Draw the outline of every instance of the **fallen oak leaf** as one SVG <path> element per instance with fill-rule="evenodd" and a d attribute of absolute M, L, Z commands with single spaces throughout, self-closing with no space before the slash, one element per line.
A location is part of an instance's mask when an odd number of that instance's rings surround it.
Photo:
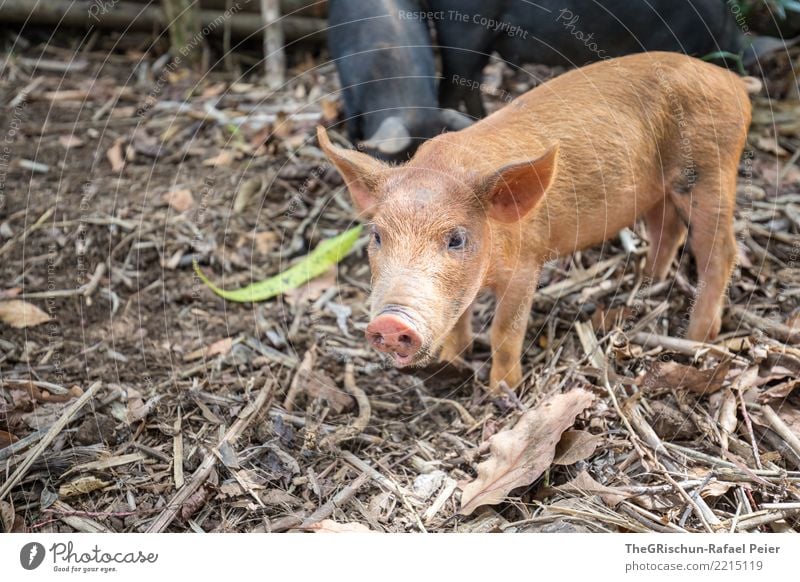
<path fill-rule="evenodd" d="M 113 144 L 106 153 L 106 157 L 111 165 L 113 173 L 119 173 L 124 169 L 125 163 L 125 157 L 123 151 L 122 145 L 124 142 L 124 138 L 118 138 Z"/>
<path fill-rule="evenodd" d="M 644 390 L 649 390 L 661 388 L 668 388 L 672 389 L 685 388 L 694 393 L 702 395 L 713 394 L 721 389 L 731 363 L 728 359 L 712 369 L 701 370 L 671 361 L 655 363 L 648 372 L 638 380 L 639 386 Z"/>
<path fill-rule="evenodd" d="M 14 299 L 0 302 L 0 322 L 4 323 L 15 328 L 23 328 L 36 326 L 51 320 L 50 316 L 35 305 L 23 300 Z"/>
<path fill-rule="evenodd" d="M 592 455 L 600 442 L 600 438 L 586 431 L 574 430 L 567 430 L 562 435 L 556 447 L 555 456 L 551 464 L 565 466 L 570 465 L 586 459 Z"/>
<path fill-rule="evenodd" d="M 165 193 L 163 196 L 164 201 L 177 212 L 184 212 L 194 206 L 194 199 L 191 190 L 187 189 L 178 189 Z"/>
<path fill-rule="evenodd" d="M 226 355 L 231 351 L 233 344 L 233 338 L 228 337 L 217 341 L 207 346 L 190 352 L 184 355 L 184 361 L 192 361 L 200 359 L 208 359 L 218 355 Z"/>
<path fill-rule="evenodd" d="M 339 262 L 349 253 L 361 232 L 363 226 L 359 225 L 346 231 L 338 236 L 323 241 L 299 262 L 276 276 L 270 278 L 236 290 L 225 290 L 212 283 L 200 268 L 197 262 L 193 261 L 194 270 L 199 278 L 216 294 L 230 301 L 243 303 L 263 301 L 287 292 L 326 272 L 329 268 Z"/>
<path fill-rule="evenodd" d="M 469 515 L 479 506 L 499 503 L 515 488 L 531 484 L 549 467 L 554 458 L 557 444 L 563 432 L 572 425 L 579 414 L 593 403 L 595 396 L 583 389 L 576 389 L 566 393 L 556 395 L 521 416 L 514 428 L 496 434 L 488 440 L 490 457 L 478 465 L 476 479 L 462 487 L 462 493 L 460 514 Z"/>
<path fill-rule="evenodd" d="M 0 430 L 0 450 L 18 441 L 20 439 L 13 434 L 3 430 Z"/>

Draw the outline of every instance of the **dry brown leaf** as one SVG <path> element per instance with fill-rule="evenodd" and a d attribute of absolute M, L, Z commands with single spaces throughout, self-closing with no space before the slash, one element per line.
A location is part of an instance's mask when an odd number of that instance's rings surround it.
<path fill-rule="evenodd" d="M 286 301 L 291 305 L 295 305 L 303 301 L 313 301 L 320 297 L 326 290 L 336 285 L 337 269 L 335 266 L 323 274 L 291 290 L 284 294 Z"/>
<path fill-rule="evenodd" d="M 93 476 L 85 476 L 66 483 L 59 488 L 59 495 L 62 499 L 81 495 L 104 488 L 113 484 L 111 481 L 105 481 Z"/>
<path fill-rule="evenodd" d="M 322 115 L 322 122 L 327 123 L 332 123 L 339 117 L 338 100 L 334 99 L 321 99 L 320 103 Z"/>
<path fill-rule="evenodd" d="M 308 526 L 304 528 L 315 533 L 364 533 L 371 532 L 374 531 L 362 524 L 354 522 L 340 523 L 327 519 Z"/>
<path fill-rule="evenodd" d="M 305 394 L 311 399 L 320 398 L 326 401 L 333 411 L 337 414 L 354 409 L 356 400 L 348 393 L 340 389 L 332 379 L 322 370 L 315 367 L 315 355 L 313 350 L 308 350 L 296 372 L 283 406 L 290 412 L 293 408 L 295 398 L 301 394 Z"/>
<path fill-rule="evenodd" d="M 194 206 L 194 201 L 191 190 L 187 189 L 178 189 L 165 193 L 163 197 L 164 201 L 175 210 L 180 213 L 186 211 Z"/>
<path fill-rule="evenodd" d="M 78 148 L 83 146 L 85 142 L 80 138 L 74 135 L 63 135 L 58 138 L 59 144 L 66 149 L 74 148 Z"/>
<path fill-rule="evenodd" d="M 800 378 L 795 378 L 772 387 L 766 390 L 759 396 L 759 400 L 763 402 L 771 400 L 784 399 L 788 397 L 800 384 Z"/>
<path fill-rule="evenodd" d="M 779 408 L 776 411 L 780 417 L 791 431 L 800 439 L 800 410 L 788 404 L 784 404 Z"/>
<path fill-rule="evenodd" d="M 122 171 L 125 165 L 125 160 L 122 146 L 124 141 L 122 138 L 118 138 L 105 154 L 110 163 L 114 173 L 118 173 Z"/>
<path fill-rule="evenodd" d="M 685 388 L 697 394 L 708 395 L 720 390 L 730 367 L 730 361 L 726 361 L 713 368 L 702 370 L 671 361 L 655 363 L 647 373 L 638 379 L 639 386 L 646 391 L 661 388 L 668 388 L 672 389 Z"/>
<path fill-rule="evenodd" d="M 232 210 L 234 214 L 239 214 L 243 212 L 246 206 L 252 197 L 262 189 L 262 181 L 260 177 L 253 177 L 242 183 L 238 190 L 234 200 Z"/>
<path fill-rule="evenodd" d="M 272 231 L 264 231 L 260 232 L 257 232 L 251 235 L 256 252 L 265 257 L 270 251 L 274 249 L 278 241 L 278 237 L 276 233 Z"/>
<path fill-rule="evenodd" d="M 217 155 L 210 158 L 206 159 L 201 164 L 206 167 L 228 167 L 234 161 L 235 157 L 235 153 L 227 150 L 223 150 Z"/>
<path fill-rule="evenodd" d="M 14 299 L 0 302 L 0 322 L 15 328 L 22 328 L 36 326 L 51 320 L 49 315 L 36 306 L 26 301 Z"/>
<path fill-rule="evenodd" d="M 620 503 L 625 499 L 632 496 L 630 493 L 614 488 L 603 485 L 592 478 L 586 470 L 579 473 L 574 479 L 555 488 L 559 491 L 584 495 L 598 495 L 609 507 L 614 507 Z"/>
<path fill-rule="evenodd" d="M 566 430 L 557 445 L 555 455 L 552 464 L 565 466 L 573 464 L 586 459 L 592 455 L 600 442 L 600 438 L 586 431 L 574 430 Z"/>
<path fill-rule="evenodd" d="M 4 448 L 20 440 L 13 434 L 3 430 L 0 430 L 0 449 Z"/>
<path fill-rule="evenodd" d="M 578 415 L 592 404 L 594 396 L 584 389 L 576 389 L 552 397 L 537 407 L 523 414 L 513 429 L 495 434 L 489 441 L 490 457 L 478 465 L 476 479 L 462 487 L 461 508 L 459 514 L 469 515 L 479 506 L 499 503 L 515 488 L 531 484 L 551 465 L 555 454 L 556 446 L 563 432 L 572 425 Z"/>
<path fill-rule="evenodd" d="M 193 351 L 188 353 L 184 356 L 184 361 L 193 361 L 203 358 L 207 359 L 219 355 L 226 355 L 231 351 L 233 344 L 233 339 L 229 337 L 217 341 L 208 346 Z"/>

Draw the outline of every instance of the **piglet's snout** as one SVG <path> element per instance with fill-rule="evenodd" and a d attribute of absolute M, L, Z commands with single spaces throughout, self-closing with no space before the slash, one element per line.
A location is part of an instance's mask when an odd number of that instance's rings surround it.
<path fill-rule="evenodd" d="M 374 348 L 382 352 L 392 354 L 396 364 L 401 366 L 409 363 L 413 360 L 413 356 L 418 352 L 422 344 L 422 338 L 412 325 L 401 316 L 391 313 L 382 313 L 370 322 L 366 329 L 367 338 Z"/>

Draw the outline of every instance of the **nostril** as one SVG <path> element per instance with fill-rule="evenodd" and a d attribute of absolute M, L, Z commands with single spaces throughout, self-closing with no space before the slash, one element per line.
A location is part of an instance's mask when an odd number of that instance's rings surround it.
<path fill-rule="evenodd" d="M 399 336 L 399 342 L 405 346 L 409 346 L 412 344 L 412 340 L 409 335 L 405 334 L 403 334 Z"/>

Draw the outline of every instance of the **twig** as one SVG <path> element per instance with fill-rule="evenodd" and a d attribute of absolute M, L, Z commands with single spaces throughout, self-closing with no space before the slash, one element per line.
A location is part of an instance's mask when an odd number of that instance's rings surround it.
<path fill-rule="evenodd" d="M 300 428 L 305 428 L 308 424 L 305 418 L 287 413 L 273 408 L 269 413 L 269 417 L 274 418 L 281 417 L 282 420 Z M 373 445 L 380 444 L 384 442 L 382 438 L 377 436 L 366 434 L 359 434 L 354 438 L 358 441 Z M 322 424 L 318 427 L 326 434 L 334 432 L 337 429 L 328 424 Z"/>
<path fill-rule="evenodd" d="M 632 335 L 630 339 L 635 343 L 639 344 L 646 348 L 653 348 L 660 347 L 694 357 L 696 357 L 705 351 L 711 352 L 717 355 L 729 358 L 734 360 L 741 361 L 741 358 L 737 356 L 725 348 L 711 344 L 667 336 L 652 334 L 644 332 L 640 332 Z"/>
<path fill-rule="evenodd" d="M 762 414 L 769 424 L 772 429 L 785 441 L 798 456 L 800 456 L 800 440 L 775 412 L 770 406 L 764 405 L 761 410 Z"/>
<path fill-rule="evenodd" d="M 29 235 L 47 221 L 51 217 L 55 210 L 55 207 L 50 207 L 44 212 L 36 222 L 25 230 L 19 237 L 8 240 L 0 249 L 0 256 L 2 256 L 12 248 L 14 244 L 24 242 Z"/>
<path fill-rule="evenodd" d="M 361 473 L 355 480 L 340 491 L 330 500 L 316 510 L 310 515 L 302 521 L 298 528 L 307 528 L 329 517 L 337 507 L 342 506 L 350 500 L 366 482 L 370 480 L 370 476 L 366 473 Z"/>
<path fill-rule="evenodd" d="M 341 451 L 342 458 L 357 469 L 369 475 L 370 478 L 397 495 L 403 503 L 406 508 L 413 516 L 421 532 L 427 532 L 418 514 L 408 500 L 408 497 L 414 495 L 389 478 L 384 476 L 369 464 L 358 458 L 352 453 L 348 451 Z"/>
<path fill-rule="evenodd" d="M 371 417 L 371 406 L 368 398 L 365 392 L 356 384 L 354 374 L 354 366 L 352 361 L 348 361 L 345 366 L 344 381 L 345 390 L 354 397 L 358 406 L 358 415 L 351 425 L 340 428 L 333 433 L 324 437 L 319 445 L 323 448 L 328 447 L 337 447 L 342 441 L 350 440 L 361 434 L 366 429 Z"/>
<path fill-rule="evenodd" d="M 173 426 L 173 476 L 176 490 L 180 490 L 184 483 L 183 458 L 182 412 L 179 405 L 177 412 L 177 417 Z"/>
<path fill-rule="evenodd" d="M 749 531 L 758 527 L 765 525 L 797 515 L 800 510 L 794 509 L 786 509 L 777 511 L 766 510 L 759 511 L 739 517 L 736 523 L 736 531 Z M 727 531 L 734 522 L 734 518 L 722 522 L 721 526 Z"/>
<path fill-rule="evenodd" d="M 736 392 L 740 402 L 740 407 L 750 439 L 750 444 L 752 448 L 754 459 L 756 466 L 759 470 L 763 469 L 755 436 L 751 419 L 746 407 L 741 388 L 738 388 Z"/>
<path fill-rule="evenodd" d="M 86 297 L 91 296 L 98 286 L 101 279 L 105 273 L 107 265 L 103 262 L 99 262 L 90 280 L 85 284 L 77 288 L 27 293 L 22 295 L 22 299 L 29 299 L 58 298 L 69 297 L 77 295 Z"/>
<path fill-rule="evenodd" d="M 457 412 L 466 426 L 472 426 L 477 422 L 475 419 L 464 406 L 455 400 L 426 396 L 422 395 L 423 402 L 430 402 L 436 404 L 445 404 L 453 407 Z"/>
<path fill-rule="evenodd" d="M 71 527 L 80 532 L 89 533 L 112 533 L 110 529 L 96 521 L 86 516 L 89 512 L 79 512 L 64 502 L 57 499 L 48 511 L 64 512 L 58 518 Z"/>
<path fill-rule="evenodd" d="M 173 496 L 165 508 L 153 522 L 147 530 L 148 533 L 160 533 L 172 523 L 183 505 L 205 482 L 211 474 L 217 462 L 217 456 L 212 452 L 207 452 L 201 464 L 184 487 Z M 254 401 L 240 412 L 237 419 L 224 435 L 216 447 L 217 451 L 222 445 L 231 444 L 238 439 L 251 422 L 259 416 L 259 412 L 271 398 L 275 384 L 270 384 L 263 387 Z"/>
<path fill-rule="evenodd" d="M 800 331 L 784 324 L 755 314 L 746 310 L 743 306 L 731 305 L 729 308 L 729 313 L 737 318 L 742 322 L 754 328 L 762 331 L 767 335 L 788 343 L 800 343 Z"/>
<path fill-rule="evenodd" d="M 101 382 L 94 382 L 86 391 L 83 395 L 74 402 L 50 428 L 36 447 L 29 452 L 25 459 L 17 468 L 11 476 L 0 488 L 0 500 L 4 499 L 13 488 L 17 485 L 27 472 L 31 466 L 69 423 L 75 415 L 95 394 L 101 385 Z"/>

